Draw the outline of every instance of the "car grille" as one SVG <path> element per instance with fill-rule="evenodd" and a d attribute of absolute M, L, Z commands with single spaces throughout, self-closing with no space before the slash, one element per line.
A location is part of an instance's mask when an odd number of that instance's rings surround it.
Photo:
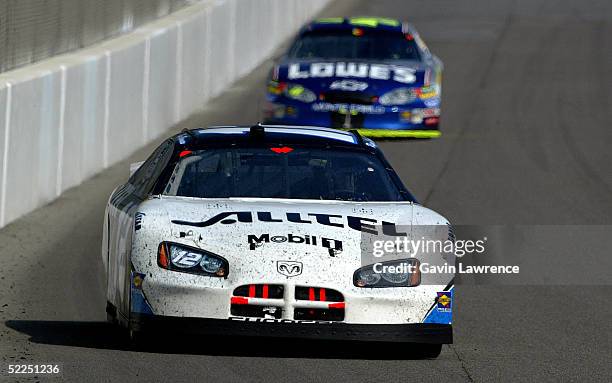
<path fill-rule="evenodd" d="M 334 103 L 358 104 L 365 105 L 371 105 L 375 103 L 376 97 L 365 93 L 360 92 L 344 91 L 331 90 L 324 93 L 323 96 L 325 102 Z"/>
<path fill-rule="evenodd" d="M 233 293 L 234 296 L 243 297 L 265 298 L 274 299 L 282 299 L 284 292 L 284 286 L 276 284 L 252 284 L 250 285 L 246 285 L 240 286 L 235 289 Z"/>
<path fill-rule="evenodd" d="M 344 302 L 344 298 L 342 294 L 335 290 L 327 288 L 317 288 L 311 287 L 297 286 L 295 289 L 295 299 L 299 301 L 300 300 L 316 301 L 333 302 Z"/>
<path fill-rule="evenodd" d="M 316 321 L 343 321 L 345 314 L 345 303 L 343 295 L 337 290 L 319 287 L 301 286 L 296 286 L 289 289 L 282 285 L 276 284 L 252 284 L 237 287 L 234 291 L 231 300 L 230 312 L 232 316 L 277 319 L 311 320 Z"/>

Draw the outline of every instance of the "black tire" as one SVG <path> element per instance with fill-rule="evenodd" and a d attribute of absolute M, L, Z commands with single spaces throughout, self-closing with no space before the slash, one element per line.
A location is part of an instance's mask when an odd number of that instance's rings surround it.
<path fill-rule="evenodd" d="M 142 348 L 143 344 L 143 337 L 140 331 L 136 331 L 132 329 L 125 329 L 124 332 L 125 330 L 126 341 L 128 349 L 133 350 L 139 350 Z"/>
<path fill-rule="evenodd" d="M 415 347 L 416 356 L 421 359 L 435 359 L 441 354 L 442 344 L 420 344 Z"/>
<path fill-rule="evenodd" d="M 114 325 L 114 326 L 118 324 L 118 321 L 116 315 L 116 309 L 114 305 L 107 301 L 106 308 L 106 319 L 109 324 Z"/>

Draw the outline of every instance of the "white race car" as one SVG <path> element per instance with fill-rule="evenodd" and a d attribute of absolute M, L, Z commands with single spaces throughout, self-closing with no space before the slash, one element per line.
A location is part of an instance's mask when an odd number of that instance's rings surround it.
<path fill-rule="evenodd" d="M 107 283 L 107 312 L 109 320 L 128 328 L 133 336 L 161 327 L 166 331 L 265 336 L 418 343 L 425 356 L 436 357 L 444 343 L 452 343 L 453 273 L 431 275 L 422 271 L 420 265 L 455 264 L 446 254 L 417 252 L 385 259 L 376 254 L 379 238 L 439 240 L 452 238 L 452 229 L 444 217 L 416 203 L 374 142 L 355 133 L 323 128 L 256 125 L 252 127 L 217 127 L 185 131 L 163 142 L 144 163 L 133 165 L 131 178 L 112 193 L 105 212 L 102 253 Z"/>

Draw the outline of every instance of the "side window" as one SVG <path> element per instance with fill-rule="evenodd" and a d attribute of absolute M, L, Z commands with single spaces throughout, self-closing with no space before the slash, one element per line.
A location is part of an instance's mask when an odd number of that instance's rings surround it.
<path fill-rule="evenodd" d="M 134 186 L 136 194 L 144 197 L 150 191 L 166 164 L 172 152 L 174 146 L 172 141 L 166 141 L 157 148 L 153 153 L 133 175 L 128 182 Z"/>

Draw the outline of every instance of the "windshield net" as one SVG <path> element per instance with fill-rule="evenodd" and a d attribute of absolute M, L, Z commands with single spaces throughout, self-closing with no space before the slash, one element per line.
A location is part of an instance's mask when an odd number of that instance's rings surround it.
<path fill-rule="evenodd" d="M 372 31 L 357 37 L 349 31 L 337 31 L 313 32 L 305 34 L 295 42 L 289 52 L 289 57 L 296 59 L 352 59 L 382 61 L 389 60 L 421 60 L 415 40 L 407 38 L 403 33 L 377 32 Z"/>
<path fill-rule="evenodd" d="M 401 194 L 378 158 L 370 154 L 351 151 L 278 147 L 279 148 L 255 148 L 211 149 L 195 151 L 179 160 L 165 189 L 165 195 L 205 198 L 218 198 L 241 197 L 334 200 L 361 201 L 398 201 L 403 199 Z"/>

